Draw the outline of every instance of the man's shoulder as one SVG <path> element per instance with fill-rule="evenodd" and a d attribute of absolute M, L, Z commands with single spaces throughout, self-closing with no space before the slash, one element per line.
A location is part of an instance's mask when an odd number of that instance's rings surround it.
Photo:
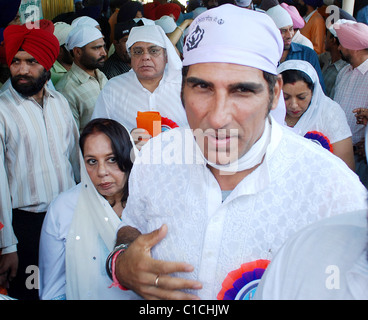
<path fill-rule="evenodd" d="M 308 55 L 312 55 L 318 57 L 317 53 L 312 49 L 307 46 L 297 43 L 292 43 L 291 46 L 295 48 L 293 51 L 299 52 L 298 51 Z"/>
<path fill-rule="evenodd" d="M 290 129 L 282 127 L 283 132 L 282 139 L 279 145 L 277 162 L 280 162 L 282 166 L 288 163 L 291 168 L 294 164 L 301 168 L 304 167 L 306 171 L 318 175 L 321 171 L 333 173 L 334 172 L 346 177 L 351 176 L 353 179 L 356 175 L 350 170 L 342 160 L 334 155 L 329 151 L 316 142 L 292 132 Z M 308 168 L 314 169 L 312 171 Z M 276 171 L 278 171 L 276 166 Z"/>
<path fill-rule="evenodd" d="M 136 78 L 135 73 L 131 70 L 127 72 L 116 76 L 108 80 L 102 91 L 106 93 L 106 92 L 111 91 L 116 93 L 119 94 L 123 91 L 129 91 L 129 92 L 137 90 L 138 88 L 135 84 L 135 80 Z"/>

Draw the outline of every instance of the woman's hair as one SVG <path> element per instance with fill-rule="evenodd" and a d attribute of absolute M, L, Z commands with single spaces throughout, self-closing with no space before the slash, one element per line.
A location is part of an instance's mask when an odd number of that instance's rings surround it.
<path fill-rule="evenodd" d="M 133 164 L 131 157 L 132 150 L 133 146 L 131 141 L 130 136 L 125 127 L 116 121 L 111 119 L 97 118 L 89 122 L 83 130 L 80 136 L 79 143 L 83 156 L 84 154 L 84 148 L 85 142 L 88 136 L 95 133 L 99 132 L 103 133 L 110 139 L 111 143 L 111 147 L 114 154 L 116 158 L 119 169 L 126 174 L 127 177 L 125 185 L 123 189 L 123 197 L 121 201 L 124 202 L 127 200 L 129 192 L 128 187 L 128 180 L 130 172 L 132 168 Z"/>
<path fill-rule="evenodd" d="M 299 70 L 289 69 L 290 70 L 286 70 L 281 73 L 283 80 L 283 84 L 290 84 L 294 83 L 298 81 L 304 81 L 307 85 L 309 89 L 313 92 L 314 88 L 314 86 L 313 82 L 309 76 L 306 73 Z"/>

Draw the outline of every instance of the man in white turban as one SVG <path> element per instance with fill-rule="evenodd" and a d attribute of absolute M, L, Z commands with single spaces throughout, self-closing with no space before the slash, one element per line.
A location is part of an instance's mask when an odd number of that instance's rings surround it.
<path fill-rule="evenodd" d="M 143 128 L 137 128 L 137 113 L 149 111 L 159 112 L 162 117 L 167 118 L 181 127 L 187 126 L 186 116 L 180 99 L 181 79 L 181 61 L 173 45 L 161 27 L 157 25 L 145 25 L 132 28 L 126 43 L 127 50 L 131 57 L 131 70 L 121 75 L 112 78 L 101 92 L 96 103 L 92 118 L 110 118 L 122 123 L 132 134 L 138 148 L 151 137 Z"/>
<path fill-rule="evenodd" d="M 279 30 L 266 14 L 226 4 L 199 15 L 192 23 L 184 47 L 182 98 L 190 129 L 178 128 L 164 133 L 150 140 L 143 148 L 133 167 L 130 178 L 128 202 L 117 235 L 117 248 L 111 253 L 113 277 L 120 285 L 135 291 L 144 298 L 179 299 L 245 299 L 252 296 L 264 269 L 287 237 L 311 222 L 346 211 L 366 208 L 366 190 L 352 171 L 336 157 L 311 141 L 294 134 L 274 120 L 269 111 L 277 107 L 283 79 L 277 74 L 277 66 L 283 50 L 283 43 Z M 240 277 L 240 288 L 232 283 Z M 253 277 L 241 277 L 248 272 Z"/>
<path fill-rule="evenodd" d="M 70 69 L 58 82 L 55 88 L 65 96 L 68 101 L 78 127 L 81 133 L 86 124 L 91 120 L 92 113 L 94 109 L 95 103 L 100 92 L 108 81 L 104 73 L 99 70 L 104 64 L 107 54 L 105 48 L 105 43 L 104 38 L 100 30 L 93 26 L 87 25 L 80 25 L 73 28 L 69 33 L 66 40 L 65 46 L 71 53 L 74 59 L 73 63 Z"/>
<path fill-rule="evenodd" d="M 325 91 L 325 86 L 319 62 L 318 56 L 314 50 L 304 45 L 299 44 L 292 41 L 295 34 L 294 30 L 293 21 L 290 15 L 287 10 L 280 5 L 276 5 L 266 11 L 266 14 L 272 18 L 280 32 L 282 36 L 284 44 L 283 53 L 280 62 L 283 62 L 287 60 L 304 60 L 310 63 L 315 69 L 318 75 L 323 91 Z"/>

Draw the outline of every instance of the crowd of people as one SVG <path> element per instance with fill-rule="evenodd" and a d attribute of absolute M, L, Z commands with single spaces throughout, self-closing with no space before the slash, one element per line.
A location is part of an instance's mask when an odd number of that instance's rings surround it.
<path fill-rule="evenodd" d="M 0 297 L 24 300 L 239 299 L 368 299 L 367 209 L 368 167 L 367 163 L 368 83 L 368 2 L 357 0 L 354 13 L 345 12 L 340 1 L 304 0 L 190 0 L 186 8 L 179 2 L 154 1 L 146 3 L 130 0 L 75 0 L 75 11 L 61 14 L 52 20 L 41 19 L 35 28 L 18 19 L 19 1 L 1 1 L 0 56 L 1 69 L 0 124 Z M 338 267 L 338 279 L 328 283 L 326 267 Z"/>

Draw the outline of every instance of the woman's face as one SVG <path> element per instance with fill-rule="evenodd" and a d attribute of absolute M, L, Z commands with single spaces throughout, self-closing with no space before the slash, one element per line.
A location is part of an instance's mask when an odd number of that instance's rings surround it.
<path fill-rule="evenodd" d="M 294 83 L 283 84 L 283 91 L 286 108 L 287 115 L 292 118 L 300 118 L 303 114 L 308 108 L 312 98 L 312 91 L 308 87 L 307 83 L 303 80 L 299 80 Z"/>
<path fill-rule="evenodd" d="M 97 132 L 88 136 L 85 141 L 84 148 L 84 160 L 86 168 L 91 180 L 98 192 L 108 200 L 113 199 L 120 201 L 123 194 L 123 189 L 127 178 L 125 173 L 121 171 L 117 163 L 115 155 L 113 152 L 110 139 L 103 133 Z"/>

